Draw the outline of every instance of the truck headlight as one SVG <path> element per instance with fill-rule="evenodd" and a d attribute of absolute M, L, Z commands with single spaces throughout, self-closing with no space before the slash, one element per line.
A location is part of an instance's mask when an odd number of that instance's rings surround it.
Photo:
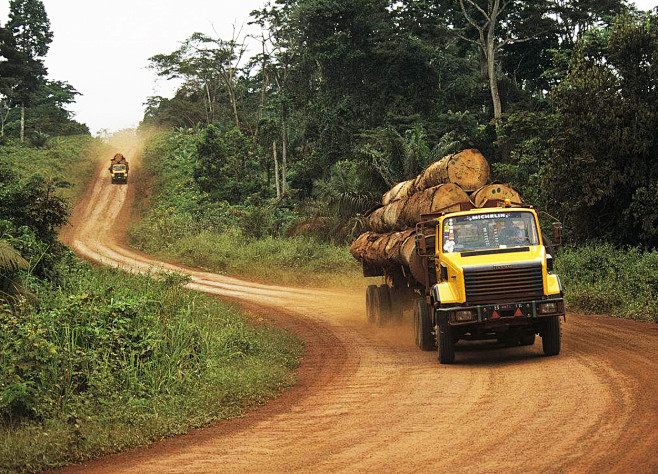
<path fill-rule="evenodd" d="M 544 314 L 556 313 L 558 309 L 558 307 L 557 302 L 547 302 L 545 303 L 541 303 L 539 306 L 539 313 Z"/>
<path fill-rule="evenodd" d="M 453 313 L 453 321 L 460 322 L 470 321 L 475 319 L 475 312 L 471 310 L 460 310 Z"/>

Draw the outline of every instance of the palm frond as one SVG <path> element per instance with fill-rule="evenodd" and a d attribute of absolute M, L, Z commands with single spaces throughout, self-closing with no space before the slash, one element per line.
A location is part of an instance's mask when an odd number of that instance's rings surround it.
<path fill-rule="evenodd" d="M 0 274 L 5 274 L 14 272 L 20 269 L 28 269 L 30 264 L 20 255 L 21 254 L 5 241 L 0 241 Z"/>

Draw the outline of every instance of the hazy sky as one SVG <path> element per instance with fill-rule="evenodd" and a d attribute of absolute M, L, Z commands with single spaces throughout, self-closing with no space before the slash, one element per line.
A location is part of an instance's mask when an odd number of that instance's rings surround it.
<path fill-rule="evenodd" d="M 143 117 L 143 104 L 148 96 L 157 95 L 171 96 L 174 85 L 162 79 L 157 80 L 153 72 L 146 69 L 148 58 L 156 54 L 172 52 L 193 32 L 198 31 L 213 34 L 213 27 L 222 38 L 230 38 L 234 23 L 248 31 L 249 12 L 264 5 L 265 0 L 82 0 L 43 0 L 55 35 L 46 62 L 51 79 L 66 80 L 83 94 L 71 108 L 77 115 L 78 120 L 87 124 L 93 133 L 103 128 L 114 130 L 136 126 Z M 3 24 L 7 20 L 9 0 L 0 0 L 0 20 Z M 646 9 L 658 6 L 658 0 L 636 0 L 637 8 Z"/>

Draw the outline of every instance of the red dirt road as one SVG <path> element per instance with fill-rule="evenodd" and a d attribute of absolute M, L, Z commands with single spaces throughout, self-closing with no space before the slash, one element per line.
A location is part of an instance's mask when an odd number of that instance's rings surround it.
<path fill-rule="evenodd" d="M 439 366 L 434 353 L 424 353 L 415 348 L 409 326 L 379 330 L 366 325 L 362 293 L 321 291 L 259 284 L 156 261 L 124 246 L 125 227 L 131 199 L 131 186 L 111 185 L 106 171 L 102 172 L 75 215 L 73 228 L 64 237 L 81 256 L 100 263 L 139 272 L 174 271 L 191 275 L 190 288 L 266 308 L 285 326 L 293 329 L 307 341 L 307 348 L 299 374 L 299 383 L 277 400 L 236 419 L 134 451 L 71 467 L 66 472 L 273 472 L 307 471 L 334 472 L 394 471 L 399 472 L 658 472 L 658 326 L 604 317 L 569 316 L 564 329 L 563 353 L 556 357 L 542 357 L 541 344 L 504 350 L 494 345 L 480 345 L 458 352 L 455 365 Z"/>

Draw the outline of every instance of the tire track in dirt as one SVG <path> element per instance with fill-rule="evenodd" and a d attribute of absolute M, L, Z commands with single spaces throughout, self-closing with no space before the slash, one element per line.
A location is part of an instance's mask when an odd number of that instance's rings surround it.
<path fill-rule="evenodd" d="M 506 470 L 533 472 L 658 472 L 658 326 L 608 318 L 570 315 L 565 326 L 563 350 L 559 357 L 543 358 L 540 345 L 507 349 L 491 344 L 473 344 L 458 352 L 456 365 L 438 366 L 435 355 L 415 349 L 409 326 L 377 329 L 365 323 L 363 295 L 355 292 L 292 288 L 255 283 L 156 260 L 125 246 L 125 232 L 132 199 L 132 186 L 111 185 L 103 166 L 95 183 L 74 214 L 73 227 L 64 233 L 65 239 L 84 259 L 141 273 L 176 272 L 191 276 L 189 288 L 232 299 L 252 307 L 267 308 L 277 323 L 295 331 L 308 342 L 297 385 L 277 399 L 239 419 L 223 421 L 210 427 L 127 453 L 68 468 L 65 472 L 198 472 L 289 471 L 356 472 L 381 470 L 403 472 L 498 472 Z M 132 177 L 139 163 L 131 159 Z"/>

